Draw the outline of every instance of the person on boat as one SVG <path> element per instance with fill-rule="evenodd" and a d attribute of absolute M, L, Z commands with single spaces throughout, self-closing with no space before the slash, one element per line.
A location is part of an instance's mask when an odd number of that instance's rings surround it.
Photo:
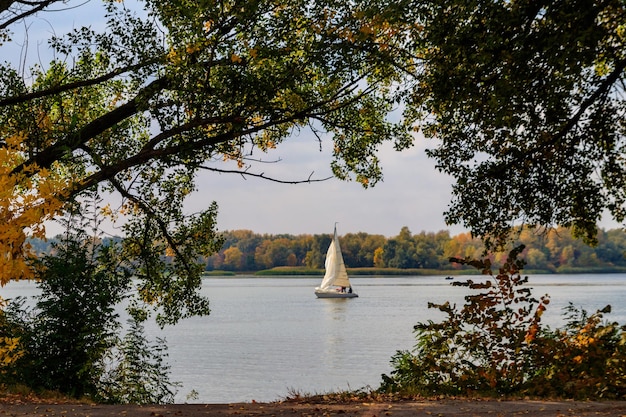
<path fill-rule="evenodd" d="M 352 293 L 352 288 L 350 287 L 348 287 L 348 293 Z"/>
<path fill-rule="evenodd" d="M 346 289 L 343 285 L 341 288 L 341 293 L 345 293 L 345 289 Z"/>

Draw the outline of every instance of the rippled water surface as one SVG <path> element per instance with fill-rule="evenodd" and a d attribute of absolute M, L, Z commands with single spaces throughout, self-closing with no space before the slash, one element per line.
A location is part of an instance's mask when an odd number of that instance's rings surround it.
<path fill-rule="evenodd" d="M 210 298 L 212 312 L 210 316 L 188 319 L 163 331 L 151 325 L 147 326 L 151 336 L 165 337 L 168 343 L 172 380 L 182 382 L 176 402 L 199 402 L 214 403 L 244 401 L 270 401 L 284 397 L 291 392 L 314 393 L 378 386 L 381 374 L 390 372 L 389 360 L 396 351 L 413 348 L 412 328 L 415 322 L 441 318 L 438 312 L 427 308 L 427 302 L 462 302 L 465 288 L 451 286 L 449 281 L 440 276 L 428 277 L 350 278 L 359 298 L 346 300 L 316 299 L 312 289 L 319 284 L 319 278 L 212 278 L 203 280 L 202 292 Z M 606 317 L 626 325 L 626 274 L 604 274 L 600 275 L 553 275 L 531 276 L 530 284 L 536 297 L 549 293 L 552 299 L 543 321 L 553 327 L 562 324 L 562 310 L 570 301 L 592 312 L 611 303 L 614 311 Z M 34 293 L 34 285 L 27 283 L 13 283 L 0 289 L 2 297 Z M 194 400 L 186 397 L 193 390 L 199 394 Z"/>

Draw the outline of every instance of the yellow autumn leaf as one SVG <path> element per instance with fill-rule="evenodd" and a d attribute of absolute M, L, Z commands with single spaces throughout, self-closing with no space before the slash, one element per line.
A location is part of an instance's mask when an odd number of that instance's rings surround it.
<path fill-rule="evenodd" d="M 365 26 L 361 26 L 359 29 L 360 32 L 366 35 L 374 34 L 377 31 L 370 25 L 363 25 Z"/>
<path fill-rule="evenodd" d="M 113 213 L 110 204 L 106 204 L 105 206 L 100 209 L 101 214 L 106 217 L 112 217 Z"/>
<path fill-rule="evenodd" d="M 61 212 L 64 204 L 63 198 L 71 187 L 71 181 L 64 178 L 51 168 L 42 169 L 35 164 L 31 164 L 23 168 L 20 174 L 14 175 L 12 171 L 22 160 L 22 155 L 18 150 L 21 146 L 20 141 L 25 139 L 25 135 L 13 135 L 11 139 L 13 148 L 5 147 L 0 151 L 0 212 L 4 226 L 0 232 L 0 252 L 5 255 L 0 257 L 0 285 L 4 285 L 11 279 L 29 279 L 34 276 L 28 260 L 32 255 L 32 247 L 26 243 L 26 233 L 34 237 L 45 237 L 45 222 L 49 220 Z"/>

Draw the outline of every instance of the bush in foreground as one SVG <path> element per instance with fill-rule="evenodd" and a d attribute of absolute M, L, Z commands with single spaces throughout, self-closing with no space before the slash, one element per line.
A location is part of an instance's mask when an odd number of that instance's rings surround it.
<path fill-rule="evenodd" d="M 603 321 L 603 314 L 610 312 L 610 306 L 591 315 L 570 305 L 566 312 L 565 328 L 553 330 L 541 325 L 541 317 L 549 303 L 549 296 L 534 298 L 526 285 L 529 279 L 519 274 L 525 262 L 517 259 L 524 246 L 520 246 L 512 251 L 497 275 L 492 276 L 490 260 L 453 259 L 453 261 L 474 266 L 490 277 L 477 283 L 471 280 L 453 283 L 479 292 L 465 296 L 465 304 L 459 309 L 448 302 L 441 304 L 429 303 L 429 307 L 442 311 L 447 316 L 442 322 L 419 323 L 414 327 L 417 342 L 413 351 L 398 351 L 391 360 L 393 370 L 390 375 L 384 375 L 380 391 L 408 395 L 470 395 L 555 397 L 585 399 L 596 398 L 626 399 L 626 329 L 615 323 Z"/>
<path fill-rule="evenodd" d="M 122 329 L 116 309 L 132 289 L 131 283 L 132 271 L 119 265 L 114 246 L 98 245 L 81 231 L 69 226 L 65 239 L 55 245 L 55 254 L 45 255 L 41 261 L 38 286 L 42 290 L 33 309 L 26 307 L 23 297 L 4 304 L 0 310 L 0 356 L 4 361 L 0 369 L 0 386 L 24 386 L 36 392 L 54 391 L 73 398 L 86 397 L 104 402 L 129 403 L 164 403 L 173 401 L 175 384 L 169 381 L 169 368 L 165 362 L 167 346 L 162 339 L 151 345 L 146 338 L 140 321 L 145 319 L 140 309 L 135 309 L 128 332 L 122 340 L 118 335 Z"/>

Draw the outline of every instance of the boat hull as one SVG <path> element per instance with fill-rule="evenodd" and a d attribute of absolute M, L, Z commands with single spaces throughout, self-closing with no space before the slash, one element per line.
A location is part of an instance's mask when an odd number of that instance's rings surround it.
<path fill-rule="evenodd" d="M 354 298 L 358 297 L 358 294 L 354 293 L 341 292 L 337 291 L 315 291 L 316 296 L 319 298 Z"/>

